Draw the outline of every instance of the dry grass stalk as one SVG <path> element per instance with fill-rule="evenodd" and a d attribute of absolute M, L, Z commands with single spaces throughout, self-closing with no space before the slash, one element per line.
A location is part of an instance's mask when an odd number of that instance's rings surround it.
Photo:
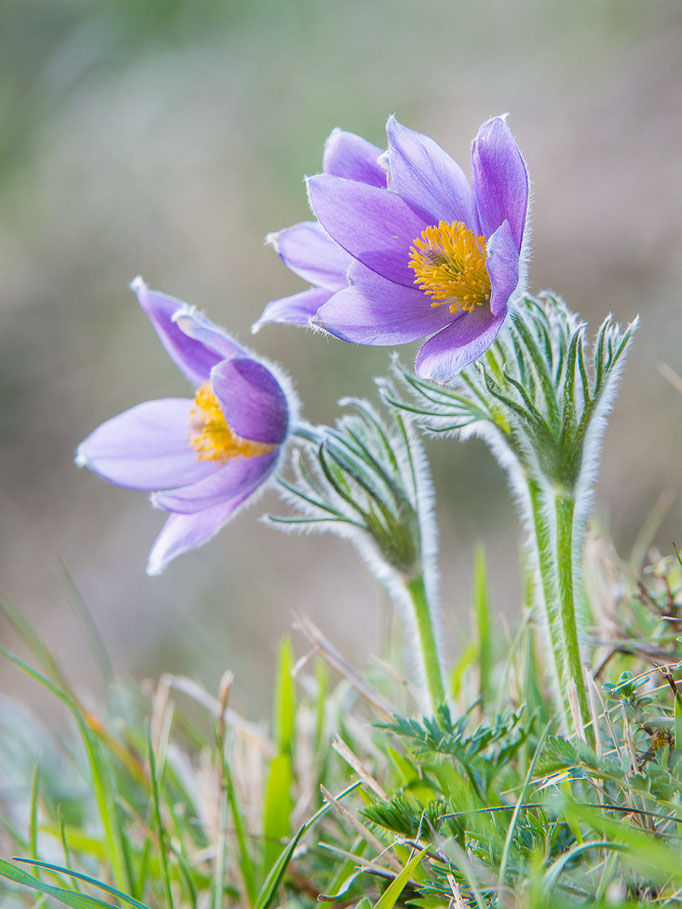
<path fill-rule="evenodd" d="M 383 789 L 373 776 L 369 773 L 360 760 L 340 737 L 337 737 L 332 745 L 333 749 L 345 760 L 358 776 L 377 796 L 383 800 L 387 800 L 388 797 Z"/>
<path fill-rule="evenodd" d="M 345 678 L 360 695 L 388 720 L 392 719 L 398 710 L 382 696 L 372 690 L 365 682 L 360 675 L 341 655 L 333 646 L 314 623 L 306 617 L 296 617 L 293 627 L 300 632 L 308 639 L 315 649 L 341 676 Z"/>
<path fill-rule="evenodd" d="M 398 873 L 403 869 L 398 861 L 392 853 L 386 851 L 384 844 L 373 835 L 370 830 L 357 820 L 357 817 L 338 801 L 325 787 L 321 785 L 320 789 L 323 796 L 334 812 L 369 844 L 373 848 L 377 851 L 379 857 L 383 856 L 388 864 Z"/>

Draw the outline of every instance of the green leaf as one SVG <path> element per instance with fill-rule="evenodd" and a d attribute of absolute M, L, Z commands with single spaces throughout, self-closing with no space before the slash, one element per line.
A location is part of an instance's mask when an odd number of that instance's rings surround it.
<path fill-rule="evenodd" d="M 150 732 L 148 738 L 148 756 L 152 789 L 155 825 L 157 830 L 159 852 L 167 909 L 174 909 L 168 858 L 167 837 L 161 814 L 161 807 L 160 788 L 153 746 Z"/>
<path fill-rule="evenodd" d="M 282 641 L 280 648 L 277 667 L 274 712 L 274 737 L 279 751 L 283 754 L 292 755 L 295 729 L 296 703 L 295 681 L 292 674 L 294 661 L 293 648 L 289 637 L 285 637 Z"/>
<path fill-rule="evenodd" d="M 562 770 L 579 766 L 580 762 L 580 756 L 576 747 L 564 737 L 558 736 L 548 736 L 542 755 L 538 758 L 536 765 L 538 773 L 543 776 L 558 772 Z"/>
<path fill-rule="evenodd" d="M 629 864 L 657 877 L 662 882 L 670 876 L 679 888 L 681 880 L 679 850 L 677 845 L 668 846 L 664 841 L 655 838 L 649 833 L 608 817 L 603 813 L 584 805 L 572 803 L 565 806 L 566 815 L 572 815 L 578 820 L 590 825 L 592 829 L 604 838 L 608 837 L 611 843 L 611 848 L 620 848 L 623 852 L 623 859 L 627 858 Z"/>
<path fill-rule="evenodd" d="M 260 892 L 254 909 L 267 909 L 281 882 L 298 843 L 301 837 L 307 828 L 304 824 L 289 843 L 282 850 L 276 860 L 272 865 Z"/>
<path fill-rule="evenodd" d="M 251 906 L 255 905 L 257 894 L 256 874 L 248 846 L 246 832 L 232 777 L 231 770 L 228 760 L 223 755 L 223 772 L 225 781 L 226 793 L 231 813 L 239 853 L 238 862 L 248 899 Z"/>
<path fill-rule="evenodd" d="M 450 804 L 443 799 L 432 798 L 433 790 L 422 783 L 419 792 L 399 790 L 391 795 L 390 799 L 374 801 L 361 810 L 361 815 L 374 824 L 412 839 L 419 836 L 422 828 L 437 832 L 441 824 L 441 819 L 450 809 Z"/>
<path fill-rule="evenodd" d="M 675 741 L 675 749 L 682 752 L 682 697 L 678 691 L 676 691 L 674 701 L 674 719 Z"/>
<path fill-rule="evenodd" d="M 112 904 L 88 895 L 46 884 L 33 876 L 5 861 L 0 859 L 0 876 L 20 885 L 30 888 L 42 894 L 52 897 L 72 909 L 101 909 L 106 906 L 110 909 L 115 909 Z M 112 890 L 118 897 L 124 899 L 124 895 Z"/>
<path fill-rule="evenodd" d="M 292 779 L 291 758 L 286 754 L 279 754 L 272 761 L 270 765 L 264 801 L 263 833 L 265 842 L 264 847 L 263 866 L 264 874 L 268 875 L 281 852 L 281 841 L 288 839 L 291 835 L 291 828 L 290 819 L 292 807 L 291 791 Z"/>
<path fill-rule="evenodd" d="M 146 905 L 126 894 L 110 886 L 103 882 L 84 874 L 74 871 L 69 868 L 56 865 L 40 861 L 22 858 L 18 858 L 14 860 L 49 870 L 58 872 L 75 880 L 82 881 L 94 887 L 114 896 L 119 900 L 128 904 L 136 909 L 149 909 Z"/>
<path fill-rule="evenodd" d="M 451 673 L 450 679 L 451 691 L 453 698 L 458 698 L 461 692 L 463 683 L 468 675 L 468 670 L 475 665 L 477 654 L 477 649 L 474 641 L 467 641 L 463 647 L 460 656 L 454 664 Z"/>
<path fill-rule="evenodd" d="M 0 612 L 12 627 L 16 633 L 23 641 L 54 684 L 72 697 L 74 695 L 55 657 L 20 611 L 3 597 L 0 601 Z"/>
<path fill-rule="evenodd" d="M 417 867 L 428 850 L 426 846 L 424 849 L 416 853 L 387 888 L 375 905 L 374 909 L 393 909 L 394 906 L 408 882 L 413 872 Z"/>
<path fill-rule="evenodd" d="M 625 846 L 604 840 L 577 844 L 563 854 L 554 862 L 550 865 L 543 878 L 543 886 L 548 895 L 558 882 L 561 875 L 566 866 L 579 855 L 589 850 L 602 850 L 616 852 L 621 852 L 626 850 Z"/>
<path fill-rule="evenodd" d="M 315 825 L 319 818 L 323 816 L 330 808 L 330 804 L 326 803 L 315 814 L 312 818 L 300 827 L 295 835 L 291 840 L 282 850 L 269 872 L 257 899 L 254 909 L 267 909 L 271 902 L 282 880 L 296 848 L 303 834 Z M 338 802 L 360 786 L 362 782 L 356 781 L 336 797 Z"/>
<path fill-rule="evenodd" d="M 538 759 L 541 753 L 547 737 L 551 723 L 548 723 L 545 727 L 536 747 L 533 757 L 529 765 L 524 783 L 519 793 L 506 836 L 499 868 L 498 885 L 501 890 L 505 884 L 505 877 L 513 838 L 520 815 L 521 808 L 525 800 Z"/>
<path fill-rule="evenodd" d="M 116 882 L 119 886 L 123 886 L 126 880 L 126 875 L 122 844 L 122 832 L 118 804 L 114 798 L 109 773 L 109 768 L 103 756 L 99 742 L 90 727 L 82 708 L 72 696 L 8 650 L 0 646 L 0 653 L 49 691 L 66 706 L 75 719 L 90 766 L 95 797 L 107 844 L 108 859 Z"/>
<path fill-rule="evenodd" d="M 386 745 L 386 752 L 391 762 L 399 774 L 404 785 L 411 785 L 419 780 L 419 772 L 412 762 L 391 746 Z"/>
<path fill-rule="evenodd" d="M 341 864 L 328 887 L 324 897 L 325 901 L 329 901 L 338 900 L 349 892 L 355 881 L 363 876 L 366 872 L 364 868 L 358 866 L 356 862 L 349 858 Z M 350 854 L 360 857 L 363 856 L 367 846 L 367 841 L 359 837 L 354 841 L 352 849 Z"/>

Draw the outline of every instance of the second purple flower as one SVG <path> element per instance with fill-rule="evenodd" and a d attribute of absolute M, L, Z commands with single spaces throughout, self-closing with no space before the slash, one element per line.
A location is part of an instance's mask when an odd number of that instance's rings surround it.
<path fill-rule="evenodd" d="M 79 445 L 76 461 L 118 486 L 153 492 L 152 503 L 170 514 L 149 555 L 148 574 L 158 574 L 175 557 L 206 542 L 266 485 L 275 472 L 290 431 L 296 401 L 291 390 L 284 391 L 283 380 L 194 308 L 149 288 L 139 277 L 132 284 L 141 306 L 154 327 L 165 350 L 194 387 L 194 398 L 168 398 L 144 402 L 103 423 Z"/>
<path fill-rule="evenodd" d="M 492 118 L 480 128 L 472 144 L 472 179 L 470 184 L 460 166 L 429 137 L 407 128 L 391 116 L 387 124 L 387 152 L 354 135 L 335 130 L 326 143 L 322 174 L 308 178 L 309 201 L 318 221 L 300 223 L 271 237 L 285 265 L 315 286 L 308 291 L 268 303 L 256 327 L 268 321 L 312 324 L 345 341 L 368 345 L 396 345 L 426 339 L 418 352 L 415 368 L 418 376 L 435 381 L 447 381 L 489 348 L 505 320 L 510 302 L 524 291 L 529 183 L 525 164 L 504 117 Z"/>

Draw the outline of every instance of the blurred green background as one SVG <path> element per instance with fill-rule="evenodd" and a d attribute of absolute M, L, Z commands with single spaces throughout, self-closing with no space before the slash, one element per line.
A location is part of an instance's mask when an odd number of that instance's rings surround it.
<path fill-rule="evenodd" d="M 140 677 L 166 670 L 198 674 L 210 686 L 227 665 L 237 671 L 235 702 L 254 716 L 264 708 L 276 642 L 296 611 L 309 614 L 358 662 L 377 649 L 387 604 L 351 548 L 333 539 L 283 536 L 259 523 L 257 507 L 205 548 L 178 561 L 158 580 L 144 576 L 145 556 L 163 520 L 142 495 L 119 490 L 72 465 L 74 448 L 100 421 L 143 399 L 186 394 L 186 385 L 157 342 L 126 284 L 139 272 L 153 286 L 195 304 L 248 342 L 250 326 L 268 300 L 304 288 L 263 244 L 265 234 L 308 216 L 302 175 L 319 171 L 323 140 L 336 124 L 382 144 L 383 123 L 391 111 L 410 126 L 428 132 L 468 168 L 469 143 L 481 121 L 506 110 L 534 181 L 532 290 L 552 287 L 595 326 L 611 309 L 624 321 L 641 312 L 643 319 L 605 444 L 597 502 L 624 554 L 662 490 L 681 488 L 682 397 L 656 369 L 661 360 L 682 372 L 680 298 L 682 275 L 682 5 L 679 0 L 516 0 L 409 2 L 405 0 L 253 0 L 249 4 L 201 0 L 6 0 L 0 4 L 0 511 L 1 517 L 0 586 L 63 655 L 73 681 L 88 684 L 94 671 L 70 612 L 59 565 L 67 564 L 122 668 Z M 512 617 L 518 606 L 518 525 L 502 475 L 480 442 L 429 444 L 438 490 L 443 604 L 454 648 L 467 620 L 473 543 L 480 539 L 487 545 L 496 608 Z M 343 394 L 373 395 L 372 377 L 388 367 L 388 351 L 349 346 L 288 327 L 270 326 L 258 334 L 256 348 L 279 362 L 294 378 L 310 420 L 330 422 Z M 658 536 L 664 551 L 679 531 L 680 503 L 676 499 Z"/>

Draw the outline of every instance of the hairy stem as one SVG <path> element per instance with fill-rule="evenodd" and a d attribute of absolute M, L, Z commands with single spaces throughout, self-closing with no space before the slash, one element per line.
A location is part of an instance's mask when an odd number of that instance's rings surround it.
<path fill-rule="evenodd" d="M 437 707 L 445 701 L 445 691 L 432 616 L 425 585 L 423 575 L 417 575 L 405 581 L 405 588 L 408 594 L 412 605 L 417 628 L 422 660 L 431 707 L 434 713 Z"/>
<path fill-rule="evenodd" d="M 588 697 L 584 680 L 578 633 L 576 590 L 582 589 L 575 576 L 574 555 L 574 521 L 575 501 L 572 495 L 556 491 L 554 495 L 554 504 L 556 519 L 556 555 L 559 603 L 564 646 L 566 655 L 566 666 L 569 680 L 575 683 L 580 713 L 585 727 L 590 722 L 590 716 Z M 590 739 L 591 726 L 587 731 Z"/>
<path fill-rule="evenodd" d="M 566 492 L 555 492 L 548 496 L 542 486 L 534 478 L 528 478 L 527 484 L 531 508 L 534 545 L 538 571 L 537 598 L 546 622 L 552 654 L 553 671 L 557 688 L 556 697 L 564 728 L 578 732 L 579 719 L 574 717 L 569 695 L 571 688 L 575 686 L 581 724 L 585 728 L 591 719 L 580 652 L 575 594 L 577 588 L 574 561 L 574 498 Z M 585 733 L 591 739 L 591 727 Z"/>
<path fill-rule="evenodd" d="M 531 511 L 532 539 L 539 580 L 535 585 L 536 601 L 542 612 L 548 633 L 551 650 L 552 667 L 556 686 L 556 693 L 563 726 L 568 729 L 572 728 L 572 717 L 565 684 L 566 676 L 566 657 L 562 640 L 561 624 L 559 615 L 557 581 L 553 551 L 554 547 L 544 494 L 538 482 L 529 477 L 527 483 Z"/>

